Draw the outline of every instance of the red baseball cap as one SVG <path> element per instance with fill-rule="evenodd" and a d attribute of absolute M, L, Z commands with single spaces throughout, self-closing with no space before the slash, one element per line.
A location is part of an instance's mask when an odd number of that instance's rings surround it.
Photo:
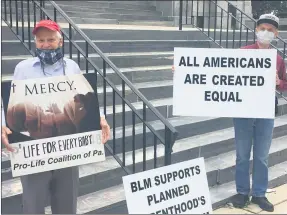
<path fill-rule="evenodd" d="M 39 28 L 43 27 L 53 31 L 57 31 L 60 32 L 60 26 L 55 22 L 51 20 L 42 20 L 38 22 L 33 30 L 32 34 L 33 32 L 34 36 L 36 32 Z"/>

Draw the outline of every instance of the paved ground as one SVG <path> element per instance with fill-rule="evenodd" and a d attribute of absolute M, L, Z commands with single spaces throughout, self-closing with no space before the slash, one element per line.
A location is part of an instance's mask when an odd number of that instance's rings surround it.
<path fill-rule="evenodd" d="M 287 214 L 287 184 L 284 185 L 280 186 L 273 189 L 267 194 L 267 197 L 271 203 L 272 202 L 275 206 L 275 208 L 274 212 L 270 213 L 271 212 L 262 211 L 258 206 L 251 203 L 249 206 L 243 209 L 238 209 L 234 208 L 231 206 L 226 206 L 217 210 L 214 211 L 213 214 Z"/>

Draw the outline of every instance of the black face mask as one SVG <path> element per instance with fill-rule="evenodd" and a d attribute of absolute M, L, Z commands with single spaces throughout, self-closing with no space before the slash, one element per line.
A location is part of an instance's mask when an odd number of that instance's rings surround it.
<path fill-rule="evenodd" d="M 52 65 L 59 61 L 59 60 L 63 58 L 63 56 L 60 46 L 59 48 L 52 50 L 38 49 L 37 47 L 36 51 L 36 55 L 40 60 L 41 62 L 45 64 Z"/>

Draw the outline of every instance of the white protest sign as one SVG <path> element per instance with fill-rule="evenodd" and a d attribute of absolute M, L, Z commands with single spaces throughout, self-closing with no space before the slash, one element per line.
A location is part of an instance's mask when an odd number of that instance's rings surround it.
<path fill-rule="evenodd" d="M 204 158 L 200 158 L 191 160 L 167 166 L 130 175 L 123 177 L 123 181 L 127 205 L 129 214 L 207 214 L 211 214 L 212 210 L 212 207 L 204 162 Z"/>
<path fill-rule="evenodd" d="M 275 49 L 260 50 L 252 49 L 227 49 L 183 48 L 174 48 L 174 65 L 175 69 L 174 76 L 173 101 L 173 115 L 191 116 L 228 117 L 261 118 L 274 118 L 275 110 L 276 63 L 277 53 Z"/>
<path fill-rule="evenodd" d="M 14 177 L 19 176 L 86 164 L 105 160 L 104 146 L 102 143 L 102 133 L 100 123 L 100 116 L 98 99 L 97 94 L 90 83 L 88 78 L 81 74 L 75 74 L 66 76 L 54 76 L 42 78 L 18 80 L 12 81 L 11 85 L 9 101 L 7 108 L 6 119 L 8 125 L 14 132 L 22 133 L 28 141 L 24 141 L 24 137 L 14 141 L 13 145 L 17 150 L 11 154 L 11 162 L 12 174 Z M 89 75 L 91 83 L 97 78 Z"/>
<path fill-rule="evenodd" d="M 95 131 L 55 137 L 16 143 L 12 144 L 12 145 L 16 152 L 10 153 L 11 165 L 12 173 L 13 177 L 59 169 L 91 163 L 103 161 L 105 160 L 105 156 L 104 145 L 102 144 L 101 131 Z"/>

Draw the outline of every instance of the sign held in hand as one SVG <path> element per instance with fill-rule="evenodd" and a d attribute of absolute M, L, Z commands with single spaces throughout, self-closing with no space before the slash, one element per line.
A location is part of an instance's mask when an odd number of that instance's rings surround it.
<path fill-rule="evenodd" d="M 105 155 L 104 146 L 102 143 L 102 138 L 101 130 L 95 131 L 75 134 L 67 136 L 60 136 L 56 137 L 17 143 L 12 144 L 12 146 L 15 150 L 10 156 L 12 172 L 13 177 L 37 173 L 52 170 L 87 164 L 96 162 L 105 161 Z"/>
<path fill-rule="evenodd" d="M 10 141 L 12 147 L 16 149 L 11 154 L 12 173 L 13 177 L 81 165 L 105 160 L 104 146 L 102 143 L 102 134 L 100 122 L 100 115 L 99 106 L 96 88 L 96 74 L 90 74 L 86 76 L 79 74 L 65 76 L 53 76 L 42 78 L 19 80 L 15 80 L 11 82 L 10 86 L 6 84 L 5 92 L 10 94 L 8 98 L 4 96 L 5 100 L 6 119 L 8 127 L 13 131 L 12 134 L 17 134 L 18 138 L 14 138 L 14 141 Z"/>
<path fill-rule="evenodd" d="M 228 117 L 259 118 L 274 118 L 275 112 L 274 107 L 275 92 L 276 64 L 277 54 L 276 50 L 268 49 L 269 50 L 233 49 L 175 48 L 174 53 L 174 64 L 175 70 L 174 74 L 173 105 L 173 115 L 188 116 Z"/>

